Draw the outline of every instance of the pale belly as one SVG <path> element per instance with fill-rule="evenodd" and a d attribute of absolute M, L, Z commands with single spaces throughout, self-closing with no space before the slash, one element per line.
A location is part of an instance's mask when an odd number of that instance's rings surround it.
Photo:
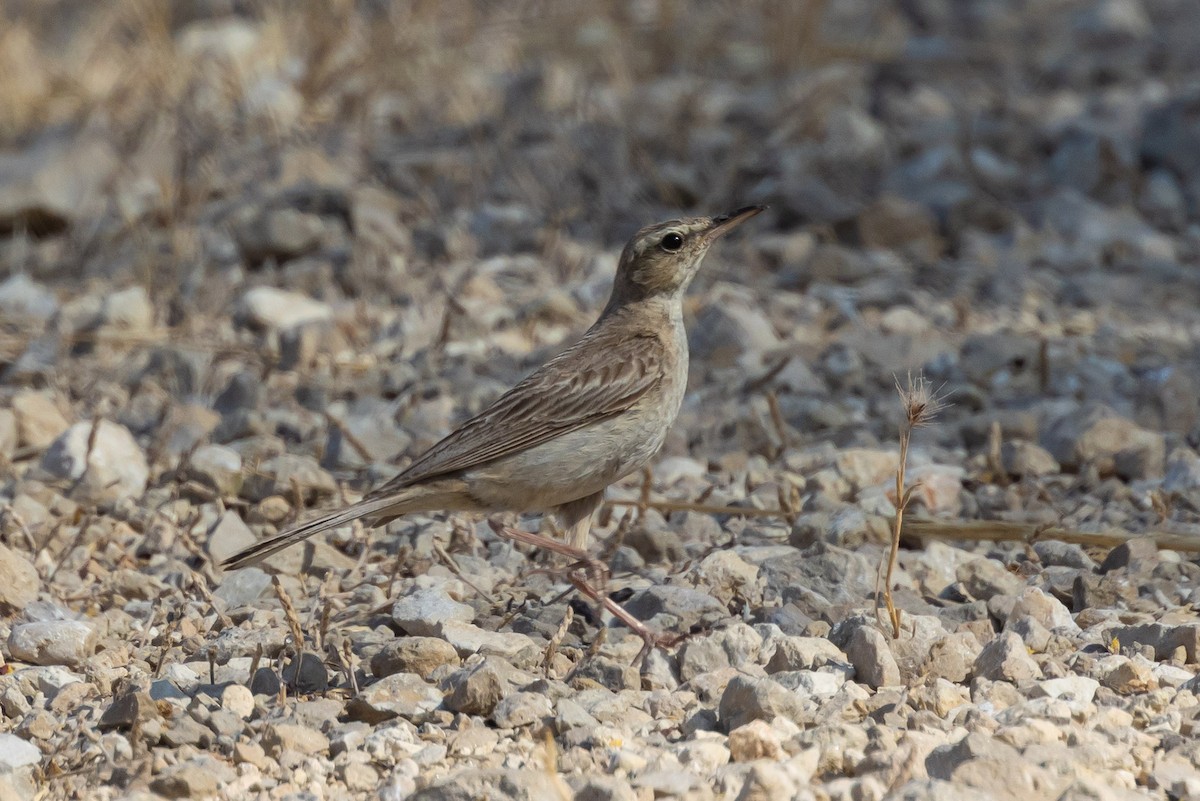
<path fill-rule="evenodd" d="M 545 510 L 601 491 L 616 480 L 647 465 L 660 450 L 678 410 L 678 403 L 669 403 L 667 409 L 633 412 L 566 434 L 528 450 L 468 471 L 462 478 L 468 483 L 470 493 L 484 508 L 527 511 Z"/>

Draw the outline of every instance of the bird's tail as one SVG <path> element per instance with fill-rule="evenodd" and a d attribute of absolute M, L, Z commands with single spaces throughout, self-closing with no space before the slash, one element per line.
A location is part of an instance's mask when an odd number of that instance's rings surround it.
<path fill-rule="evenodd" d="M 323 514 L 298 526 L 257 543 L 224 560 L 221 564 L 224 569 L 238 569 L 252 565 L 294 544 L 323 531 L 334 528 L 364 517 L 377 517 L 401 504 L 394 494 L 383 498 L 368 498 L 346 507 Z"/>

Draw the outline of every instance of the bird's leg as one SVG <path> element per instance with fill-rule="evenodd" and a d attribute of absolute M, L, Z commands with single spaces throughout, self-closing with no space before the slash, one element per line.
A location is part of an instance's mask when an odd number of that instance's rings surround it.
<path fill-rule="evenodd" d="M 608 567 L 590 555 L 587 551 L 572 546 L 556 538 L 530 532 L 506 526 L 496 521 L 489 521 L 489 525 L 497 535 L 510 541 L 529 545 L 571 558 L 574 562 L 567 568 L 571 571 L 585 571 L 588 576 L 597 579 L 602 586 L 607 580 Z"/>
<path fill-rule="evenodd" d="M 685 639 L 687 635 L 665 633 L 648 626 L 636 618 L 621 605 L 595 588 L 578 570 L 572 570 L 567 577 L 579 592 L 593 602 L 600 605 L 620 620 L 643 640 L 643 646 L 634 660 L 635 664 L 644 660 L 654 648 L 659 647 L 666 649 L 676 646 Z"/>
<path fill-rule="evenodd" d="M 604 493 L 598 493 L 556 508 L 557 516 L 566 528 L 568 542 L 503 526 L 497 523 L 490 524 L 497 534 L 510 540 L 527 544 L 570 557 L 575 562 L 567 568 L 567 578 L 577 591 L 592 602 L 602 607 L 642 638 L 644 644 L 634 662 L 642 661 L 654 647 L 668 648 L 677 645 L 685 637 L 658 631 L 641 622 L 603 591 L 609 576 L 608 566 L 586 551 L 593 513 L 599 505 Z"/>

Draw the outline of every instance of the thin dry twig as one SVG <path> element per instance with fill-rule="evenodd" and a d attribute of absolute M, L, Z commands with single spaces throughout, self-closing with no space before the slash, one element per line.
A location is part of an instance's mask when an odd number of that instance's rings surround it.
<path fill-rule="evenodd" d="M 1150 539 L 1160 549 L 1195 553 L 1200 551 L 1200 536 L 1176 532 L 1154 530 L 1136 533 L 1112 529 L 1090 532 L 1081 531 L 1043 524 L 996 520 L 962 520 L 956 521 L 925 518 L 908 518 L 905 531 L 911 536 L 954 540 L 1035 542 L 1045 540 L 1052 540 L 1088 546 L 1111 548 L 1136 539 Z"/>

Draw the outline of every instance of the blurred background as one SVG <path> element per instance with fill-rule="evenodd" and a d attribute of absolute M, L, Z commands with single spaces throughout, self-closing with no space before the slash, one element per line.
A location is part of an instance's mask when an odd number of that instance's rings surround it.
<path fill-rule="evenodd" d="M 152 472 L 171 468 L 200 440 L 306 452 L 337 473 L 413 454 L 586 327 L 604 301 L 619 247 L 641 224 L 764 202 L 772 209 L 711 255 L 689 303 L 694 359 L 692 395 L 668 452 L 718 463 L 820 443 L 871 446 L 896 437 L 895 377 L 922 369 L 953 403 L 929 441 L 969 473 L 1013 440 L 1036 446 L 1037 465 L 1009 463 L 1016 476 L 1093 468 L 1094 479 L 1160 480 L 1174 451 L 1196 463 L 1200 215 L 1200 7 L 1192 0 L 892 0 L 503 2 L 271 2 L 111 0 L 103 3 L 6 1 L 0 10 L 0 356 L 6 393 L 51 387 L 64 418 L 112 417 L 149 449 Z M 1118 438 L 1094 447 L 1055 425 L 1114 417 Z M 945 510 L 987 515 L 968 483 Z M 324 416 L 329 410 L 368 446 L 365 458 Z M 9 456 L 36 455 L 38 443 L 17 431 Z"/>

